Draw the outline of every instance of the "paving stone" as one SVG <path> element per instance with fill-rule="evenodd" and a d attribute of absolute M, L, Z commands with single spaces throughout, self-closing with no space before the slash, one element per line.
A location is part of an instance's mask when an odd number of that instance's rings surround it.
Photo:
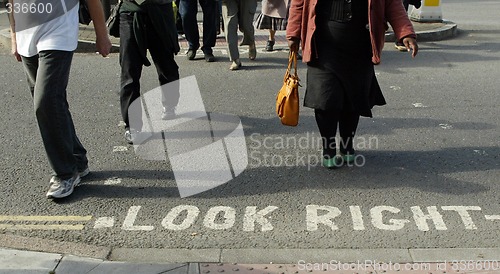
<path fill-rule="evenodd" d="M 103 260 L 90 258 L 85 258 L 68 255 L 69 256 L 64 256 L 60 263 L 56 269 L 56 274 L 63 273 L 80 274 L 84 274 L 88 273 L 104 262 Z"/>
<path fill-rule="evenodd" d="M 162 274 L 166 273 L 171 274 L 186 274 L 189 267 L 185 264 L 164 264 L 142 263 L 135 263 L 119 262 L 105 261 L 92 270 L 88 274 L 147 274 Z"/>
<path fill-rule="evenodd" d="M 5 249 L 0 249 L 0 273 L 14 273 L 18 274 L 31 273 L 42 273 L 46 274 L 51 271 L 55 269 L 62 257 L 61 254 L 46 253 L 26 251 L 15 250 Z"/>

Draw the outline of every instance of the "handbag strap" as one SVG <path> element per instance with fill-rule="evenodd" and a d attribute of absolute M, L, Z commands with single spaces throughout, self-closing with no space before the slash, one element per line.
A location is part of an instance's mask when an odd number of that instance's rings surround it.
<path fill-rule="evenodd" d="M 292 64 L 293 65 L 294 71 L 294 76 L 298 78 L 297 67 L 297 53 L 294 51 L 290 51 L 289 57 L 289 61 L 287 69 L 287 74 L 289 74 L 292 68 Z"/>

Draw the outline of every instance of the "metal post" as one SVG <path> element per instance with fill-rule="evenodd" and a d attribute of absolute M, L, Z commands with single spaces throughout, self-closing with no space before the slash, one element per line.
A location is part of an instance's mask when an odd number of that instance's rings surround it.
<path fill-rule="evenodd" d="M 413 8 L 410 14 L 410 18 L 412 21 L 421 22 L 442 22 L 442 13 L 440 4 L 440 0 L 422 0 L 422 4 L 420 8 L 418 9 Z"/>

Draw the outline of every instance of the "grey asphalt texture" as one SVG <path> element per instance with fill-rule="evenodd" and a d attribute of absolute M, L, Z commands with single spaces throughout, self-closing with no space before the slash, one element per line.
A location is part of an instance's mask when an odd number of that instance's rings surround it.
<path fill-rule="evenodd" d="M 413 250 L 443 250 L 448 254 L 460 249 L 466 254 L 473 254 L 472 259 L 500 260 L 498 249 L 500 245 L 500 211 L 498 179 L 500 175 L 500 124 L 498 87 L 499 45 L 500 32 L 496 12 L 500 6 L 496 1 L 455 1 L 442 3 L 444 18 L 458 24 L 458 35 L 445 40 L 421 42 L 419 55 L 413 60 L 408 53 L 396 52 L 391 42 L 387 43 L 382 56 L 382 64 L 376 67 L 377 77 L 388 104 L 374 109 L 374 119 L 361 118 L 357 136 L 377 142 L 357 150 L 366 162 L 361 166 L 327 170 L 311 161 L 312 167 L 264 161 L 264 153 L 273 159 L 282 159 L 288 155 L 311 157 L 321 153 L 316 146 L 296 147 L 292 145 L 276 146 L 282 139 L 296 140 L 318 136 L 312 109 L 302 108 L 298 127 L 282 127 L 274 113 L 275 96 L 281 85 L 288 54 L 286 50 L 267 53 L 259 49 L 256 61 L 243 60 L 243 70 L 232 72 L 228 70 L 229 62 L 223 48 L 214 50 L 218 62 L 188 61 L 182 53 L 177 56 L 181 77 L 196 76 L 207 111 L 237 115 L 242 120 L 249 154 L 249 166 L 242 174 L 224 185 L 189 198 L 180 198 L 169 162 L 141 160 L 124 141 L 120 122 L 118 90 L 119 73 L 118 54 L 103 58 L 93 53 L 75 53 L 68 91 L 70 106 L 79 136 L 89 152 L 91 173 L 67 200 L 53 201 L 44 198 L 50 173 L 32 110 L 32 104 L 20 63 L 16 63 L 5 48 L 0 56 L 2 71 L 0 84 L 4 107 L 0 109 L 3 120 L 0 141 L 2 174 L 0 207 L 2 216 L 93 216 L 79 230 L 22 229 L 11 225 L 33 224 L 28 221 L 19 222 L 0 219 L 2 244 L 5 248 L 33 250 L 123 261 L 160 262 L 174 263 L 210 261 L 260 263 L 288 254 L 279 264 L 299 259 L 310 250 L 348 250 L 360 250 L 359 260 L 369 259 L 367 250 L 380 250 L 385 260 L 396 257 L 401 250 L 411 251 L 412 256 L 401 255 L 400 261 L 415 260 Z M 334 219 L 336 229 L 320 224 L 318 230 L 308 230 L 306 207 L 313 205 L 336 207 L 342 213 Z M 191 226 L 181 230 L 167 229 L 162 222 L 171 210 L 179 206 L 199 208 L 199 214 Z M 206 226 L 207 212 L 220 205 L 235 210 L 234 226 L 220 231 Z M 428 220 L 428 232 L 417 226 L 412 207 L 419 207 L 425 212 L 434 208 L 442 215 L 446 228 L 439 230 L 435 222 Z M 259 222 L 250 231 L 245 221 L 252 206 L 261 211 L 270 205 L 277 208 L 265 216 L 273 226 L 267 231 Z M 394 225 L 394 221 L 403 220 L 403 227 L 394 230 L 381 228 L 374 210 L 381 207 L 401 210 L 384 214 L 383 224 Z M 158 87 L 154 68 L 144 68 L 141 89 L 147 91 Z M 177 261 L 157 254 L 175 254 L 186 248 L 194 258 Z M 132 207 L 139 210 L 133 225 L 143 226 L 143 230 L 131 230 L 125 226 Z M 365 229 L 355 230 L 352 207 L 359 207 Z M 101 217 L 115 218 L 112 227 L 95 228 L 96 222 Z M 299 75 L 302 80 L 301 99 L 306 88 L 306 65 L 299 64 Z M 180 225 L 186 216 L 185 211 L 173 222 Z M 468 217 L 458 214 L 460 208 L 468 207 Z M 215 223 L 225 223 L 225 216 L 217 215 Z M 46 220 L 36 224 L 55 224 Z M 264 140 L 272 146 L 262 147 Z"/>

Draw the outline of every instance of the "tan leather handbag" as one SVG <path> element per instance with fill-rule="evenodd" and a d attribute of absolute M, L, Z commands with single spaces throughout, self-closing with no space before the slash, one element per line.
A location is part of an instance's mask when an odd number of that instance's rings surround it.
<path fill-rule="evenodd" d="M 283 85 L 279 91 L 277 95 L 276 102 L 276 112 L 281 121 L 283 125 L 291 126 L 295 126 L 298 124 L 299 116 L 299 95 L 298 90 L 300 85 L 299 82 L 300 80 L 297 73 L 297 53 L 292 51 L 289 56 L 289 61 L 287 70 L 284 77 L 284 81 Z M 295 73 L 291 74 L 292 65 Z"/>

